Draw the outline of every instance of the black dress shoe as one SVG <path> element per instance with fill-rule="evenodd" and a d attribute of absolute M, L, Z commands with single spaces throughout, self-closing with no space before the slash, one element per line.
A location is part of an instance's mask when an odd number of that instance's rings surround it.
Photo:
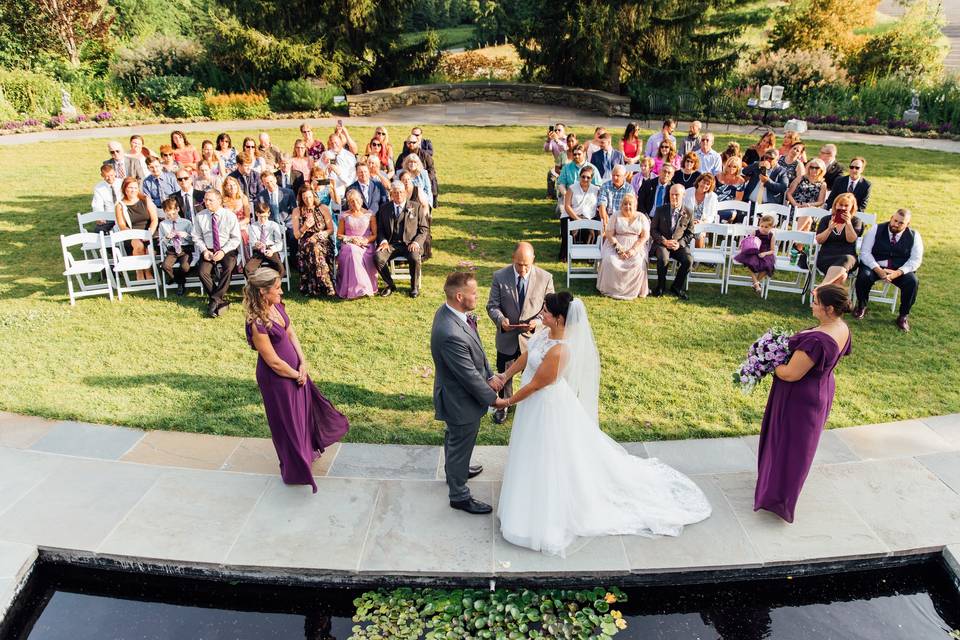
<path fill-rule="evenodd" d="M 393 287 L 385 287 L 377 294 L 381 297 L 389 297 L 394 292 L 395 288 Z"/>
<path fill-rule="evenodd" d="M 896 324 L 899 330 L 903 332 L 910 332 L 911 328 L 909 323 L 908 316 L 899 316 L 896 321 Z"/>
<path fill-rule="evenodd" d="M 215 318 L 219 316 L 218 306 L 216 302 L 212 302 L 208 304 L 207 313 L 208 317 Z"/>
<path fill-rule="evenodd" d="M 657 287 L 651 292 L 650 296 L 653 297 L 660 297 L 664 294 L 661 288 Z"/>
<path fill-rule="evenodd" d="M 475 465 L 470 465 L 468 469 L 468 479 L 473 478 L 481 474 L 484 470 L 482 465 L 479 464 Z"/>
<path fill-rule="evenodd" d="M 688 300 L 689 297 L 685 291 L 674 288 L 670 288 L 670 292 L 680 300 Z"/>
<path fill-rule="evenodd" d="M 485 503 L 476 500 L 472 498 L 468 498 L 467 500 L 459 501 L 450 501 L 450 506 L 455 509 L 461 510 L 471 514 L 487 514 L 492 512 L 492 507 Z"/>
<path fill-rule="evenodd" d="M 420 293 L 418 290 L 411 290 L 409 293 L 409 297 L 414 299 L 419 297 Z"/>
<path fill-rule="evenodd" d="M 492 420 L 496 424 L 502 424 L 506 421 L 507 415 L 507 411 L 504 409 L 498 409 L 494 412 Z"/>
<path fill-rule="evenodd" d="M 181 297 L 185 294 L 186 290 L 186 289 L 185 285 L 181 284 L 177 286 L 176 293 L 177 296 Z"/>

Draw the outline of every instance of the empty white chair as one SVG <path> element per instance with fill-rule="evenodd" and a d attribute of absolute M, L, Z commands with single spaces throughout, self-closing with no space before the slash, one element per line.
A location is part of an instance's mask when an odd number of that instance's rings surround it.
<path fill-rule="evenodd" d="M 704 271 L 698 268 L 691 268 L 687 278 L 687 289 L 691 282 L 698 283 L 710 283 L 719 284 L 721 288 L 721 293 L 725 293 L 727 271 L 730 258 L 730 242 L 733 225 L 729 225 L 717 223 L 698 223 L 695 228 L 695 235 L 705 234 L 706 247 L 701 248 L 693 247 L 691 250 L 693 266 L 707 265 L 712 267 L 712 271 Z"/>
<path fill-rule="evenodd" d="M 149 230 L 130 229 L 111 233 L 110 238 L 114 259 L 113 268 L 118 300 L 122 300 L 122 295 L 125 291 L 129 292 L 153 290 L 158 300 L 160 296 L 160 280 L 152 240 L 152 236 Z M 127 255 L 124 247 L 124 243 L 133 240 L 138 240 L 144 243 L 147 248 L 147 253 L 143 255 Z M 152 279 L 136 280 L 136 271 L 151 271 L 153 275 Z"/>
<path fill-rule="evenodd" d="M 774 274 L 764 281 L 763 297 L 767 298 L 769 291 L 777 291 L 800 294 L 802 304 L 813 285 L 816 261 L 819 247 L 815 240 L 815 232 L 785 231 L 775 231 L 776 255 L 776 265 Z M 809 247 L 808 252 L 808 265 L 805 269 L 798 264 L 791 263 L 790 254 L 791 248 L 798 244 Z"/>
<path fill-rule="evenodd" d="M 111 211 L 91 211 L 84 213 L 78 212 L 77 216 L 79 233 L 91 233 L 95 235 L 98 233 L 96 226 L 98 222 L 114 222 L 113 229 L 116 229 L 115 220 L 115 212 Z M 91 245 L 82 247 L 85 257 L 93 259 L 97 256 L 99 248 L 99 242 L 95 239 Z"/>
<path fill-rule="evenodd" d="M 76 298 L 98 295 L 106 295 L 113 301 L 113 286 L 105 239 L 102 233 L 96 234 L 84 232 L 60 237 L 64 263 L 64 271 L 71 305 L 75 305 Z M 75 246 L 85 255 L 83 259 L 76 259 L 70 251 Z M 87 257 L 88 253 L 84 247 L 96 247 L 96 256 Z M 101 277 L 103 281 L 94 281 L 94 276 Z"/>
<path fill-rule="evenodd" d="M 787 229 L 791 219 L 790 215 L 792 206 L 787 205 L 765 202 L 754 206 L 751 224 L 758 226 L 760 218 L 766 214 L 773 214 L 776 218 L 775 228 Z"/>
<path fill-rule="evenodd" d="M 281 282 L 286 284 L 288 293 L 291 289 L 290 269 L 289 262 L 289 253 L 287 243 L 286 233 L 285 232 L 281 234 L 283 247 L 281 253 L 281 260 L 284 266 L 284 274 L 281 280 Z"/>
<path fill-rule="evenodd" d="M 568 224 L 567 278 L 567 287 L 569 287 L 571 279 L 597 278 L 597 265 L 601 259 L 602 231 L 602 222 L 598 220 L 570 220 Z M 595 242 L 578 244 L 574 243 L 574 236 L 576 232 L 582 230 L 592 230 L 595 234 Z M 589 261 L 593 263 L 590 267 L 573 267 L 573 261 Z"/>
<path fill-rule="evenodd" d="M 752 202 L 746 201 L 729 200 L 727 201 L 719 202 L 717 207 L 718 215 L 726 211 L 730 211 L 738 213 L 743 215 L 737 216 L 745 223 L 749 223 L 751 215 L 753 204 Z"/>

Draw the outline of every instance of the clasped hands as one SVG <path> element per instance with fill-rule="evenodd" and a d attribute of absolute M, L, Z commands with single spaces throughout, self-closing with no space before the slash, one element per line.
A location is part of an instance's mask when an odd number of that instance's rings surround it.
<path fill-rule="evenodd" d="M 896 279 L 903 275 L 900 270 L 891 269 L 880 267 L 879 266 L 873 270 L 879 278 L 887 282 L 891 282 Z"/>
<path fill-rule="evenodd" d="M 675 240 L 667 239 L 663 239 L 661 242 L 663 246 L 669 250 L 673 251 L 678 249 L 680 245 L 679 241 Z"/>
<path fill-rule="evenodd" d="M 225 254 L 222 250 L 216 252 L 212 252 L 209 250 L 205 250 L 203 254 L 204 259 L 211 262 L 218 262 L 222 260 Z"/>

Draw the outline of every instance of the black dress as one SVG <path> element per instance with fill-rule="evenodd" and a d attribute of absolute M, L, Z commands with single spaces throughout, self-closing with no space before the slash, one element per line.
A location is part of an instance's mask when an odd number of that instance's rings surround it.
<path fill-rule="evenodd" d="M 685 176 L 682 171 L 679 170 L 674 173 L 672 180 L 672 184 L 679 184 L 683 185 L 685 189 L 695 186 L 696 180 L 700 177 L 701 173 L 700 171 L 694 171 L 689 174 L 689 176 Z"/>
<path fill-rule="evenodd" d="M 816 264 L 818 271 L 825 274 L 830 267 L 839 266 L 843 268 L 849 273 L 855 271 L 857 265 L 856 242 L 848 242 L 843 231 L 838 234 L 832 229 L 830 235 L 820 247 Z M 819 220 L 817 231 L 818 235 L 827 229 L 832 223 L 832 216 L 825 216 Z M 863 224 L 861 220 L 855 217 L 851 222 L 858 238 L 863 234 Z"/>

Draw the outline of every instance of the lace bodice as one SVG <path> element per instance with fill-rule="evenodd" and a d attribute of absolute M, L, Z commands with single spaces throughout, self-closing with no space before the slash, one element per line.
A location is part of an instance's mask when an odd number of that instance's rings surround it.
<path fill-rule="evenodd" d="M 545 330 L 535 333 L 528 343 L 528 359 L 522 377 L 522 381 L 524 384 L 533 378 L 536 372 L 549 350 L 554 346 L 563 342 L 562 340 L 556 340 L 549 338 L 549 331 Z"/>

